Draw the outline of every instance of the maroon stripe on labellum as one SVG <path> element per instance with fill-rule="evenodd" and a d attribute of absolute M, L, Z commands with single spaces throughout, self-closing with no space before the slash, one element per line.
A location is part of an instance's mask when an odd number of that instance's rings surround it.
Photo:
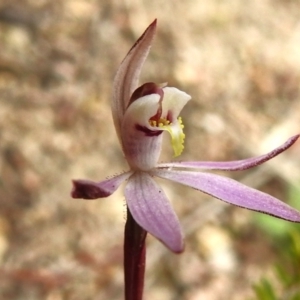
<path fill-rule="evenodd" d="M 154 130 L 156 131 L 148 129 L 147 127 L 136 124 L 135 126 L 136 130 L 144 132 L 146 136 L 152 137 L 154 136 L 158 136 L 164 131 L 160 130 Z"/>

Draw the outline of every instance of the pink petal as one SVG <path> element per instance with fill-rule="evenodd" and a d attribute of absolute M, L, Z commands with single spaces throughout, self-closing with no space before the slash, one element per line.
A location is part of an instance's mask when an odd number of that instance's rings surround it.
<path fill-rule="evenodd" d="M 295 222 L 300 222 L 300 213 L 285 203 L 269 195 L 244 185 L 232 179 L 217 175 L 208 173 L 184 171 L 179 171 L 155 170 L 151 173 L 156 176 L 174 181 L 191 187 L 201 191 L 226 202 L 248 209 L 272 215 L 276 217 Z"/>
<path fill-rule="evenodd" d="M 220 162 L 208 161 L 198 161 L 182 162 L 162 163 L 157 165 L 158 168 L 192 168 L 197 169 L 216 170 L 233 171 L 244 170 L 260 165 L 278 155 L 286 150 L 294 144 L 300 136 L 299 134 L 290 138 L 282 145 L 268 153 L 260 156 L 241 160 L 233 161 L 224 161 Z"/>
<path fill-rule="evenodd" d="M 171 206 L 168 199 L 163 191 L 152 178 L 149 174 L 142 172 L 137 172 L 130 177 L 125 189 L 125 196 L 129 210 L 135 220 L 141 227 L 160 240 L 171 250 L 177 253 L 182 252 L 184 247 L 183 242 L 183 237 L 180 225 L 178 219 Z"/>
<path fill-rule="evenodd" d="M 103 198 L 109 196 L 116 191 L 121 184 L 133 173 L 131 172 L 127 172 L 122 174 L 121 174 L 100 182 L 95 182 L 88 180 L 72 180 L 73 186 L 71 193 L 72 198 L 92 199 Z"/>
<path fill-rule="evenodd" d="M 113 86 L 113 99 L 111 104 L 113 117 L 116 129 L 118 135 L 120 140 L 120 131 L 122 119 L 125 111 L 127 107 L 131 96 L 133 92 L 138 86 L 139 76 L 143 65 L 146 58 L 147 58 L 156 29 L 156 20 L 154 20 L 137 41 L 128 53 L 124 60 L 122 62 L 115 76 Z"/>

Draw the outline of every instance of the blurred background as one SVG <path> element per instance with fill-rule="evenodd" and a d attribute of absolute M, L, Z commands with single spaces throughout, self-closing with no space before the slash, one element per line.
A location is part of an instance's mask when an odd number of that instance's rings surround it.
<path fill-rule="evenodd" d="M 123 299 L 122 248 L 126 209 L 122 188 L 111 197 L 88 202 L 70 198 L 71 179 L 84 178 L 98 181 L 127 169 L 115 134 L 110 111 L 112 81 L 119 64 L 135 41 L 154 19 L 158 17 L 158 31 L 149 57 L 143 69 L 141 81 L 167 82 L 190 94 L 193 98 L 181 114 L 185 123 L 186 145 L 181 160 L 235 160 L 266 153 L 300 131 L 300 0 L 255 0 L 246 2 L 239 0 L 165 1 L 129 0 L 125 1 L 93 0 L 0 0 L 0 299 L 56 300 Z M 180 255 L 171 254 L 161 243 L 149 236 L 145 293 L 144 300 L 299 299 L 300 279 L 300 226 L 222 203 L 194 190 L 159 180 L 172 202 L 186 234 L 186 251 Z M 300 209 L 300 142 L 281 156 L 254 170 L 224 174 L 271 194 Z M 166 142 L 162 156 L 163 161 L 172 159 L 172 150 Z"/>

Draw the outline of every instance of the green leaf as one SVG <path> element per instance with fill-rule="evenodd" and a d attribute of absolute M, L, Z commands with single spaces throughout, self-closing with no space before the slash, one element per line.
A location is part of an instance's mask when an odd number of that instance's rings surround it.
<path fill-rule="evenodd" d="M 259 300 L 278 300 L 278 299 L 275 294 L 274 290 L 271 284 L 267 279 L 263 278 L 264 279 L 261 279 L 260 283 L 256 285 L 254 285 L 254 289 L 257 297 Z"/>

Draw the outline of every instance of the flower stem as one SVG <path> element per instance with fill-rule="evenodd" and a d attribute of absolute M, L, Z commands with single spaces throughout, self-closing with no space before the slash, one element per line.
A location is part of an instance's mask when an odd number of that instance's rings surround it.
<path fill-rule="evenodd" d="M 146 256 L 146 248 L 145 241 L 147 232 L 139 226 L 133 218 L 128 208 L 127 211 L 127 219 L 125 227 L 124 255 L 124 265 L 125 287 L 125 300 L 142 300 L 144 283 L 145 264 Z"/>

